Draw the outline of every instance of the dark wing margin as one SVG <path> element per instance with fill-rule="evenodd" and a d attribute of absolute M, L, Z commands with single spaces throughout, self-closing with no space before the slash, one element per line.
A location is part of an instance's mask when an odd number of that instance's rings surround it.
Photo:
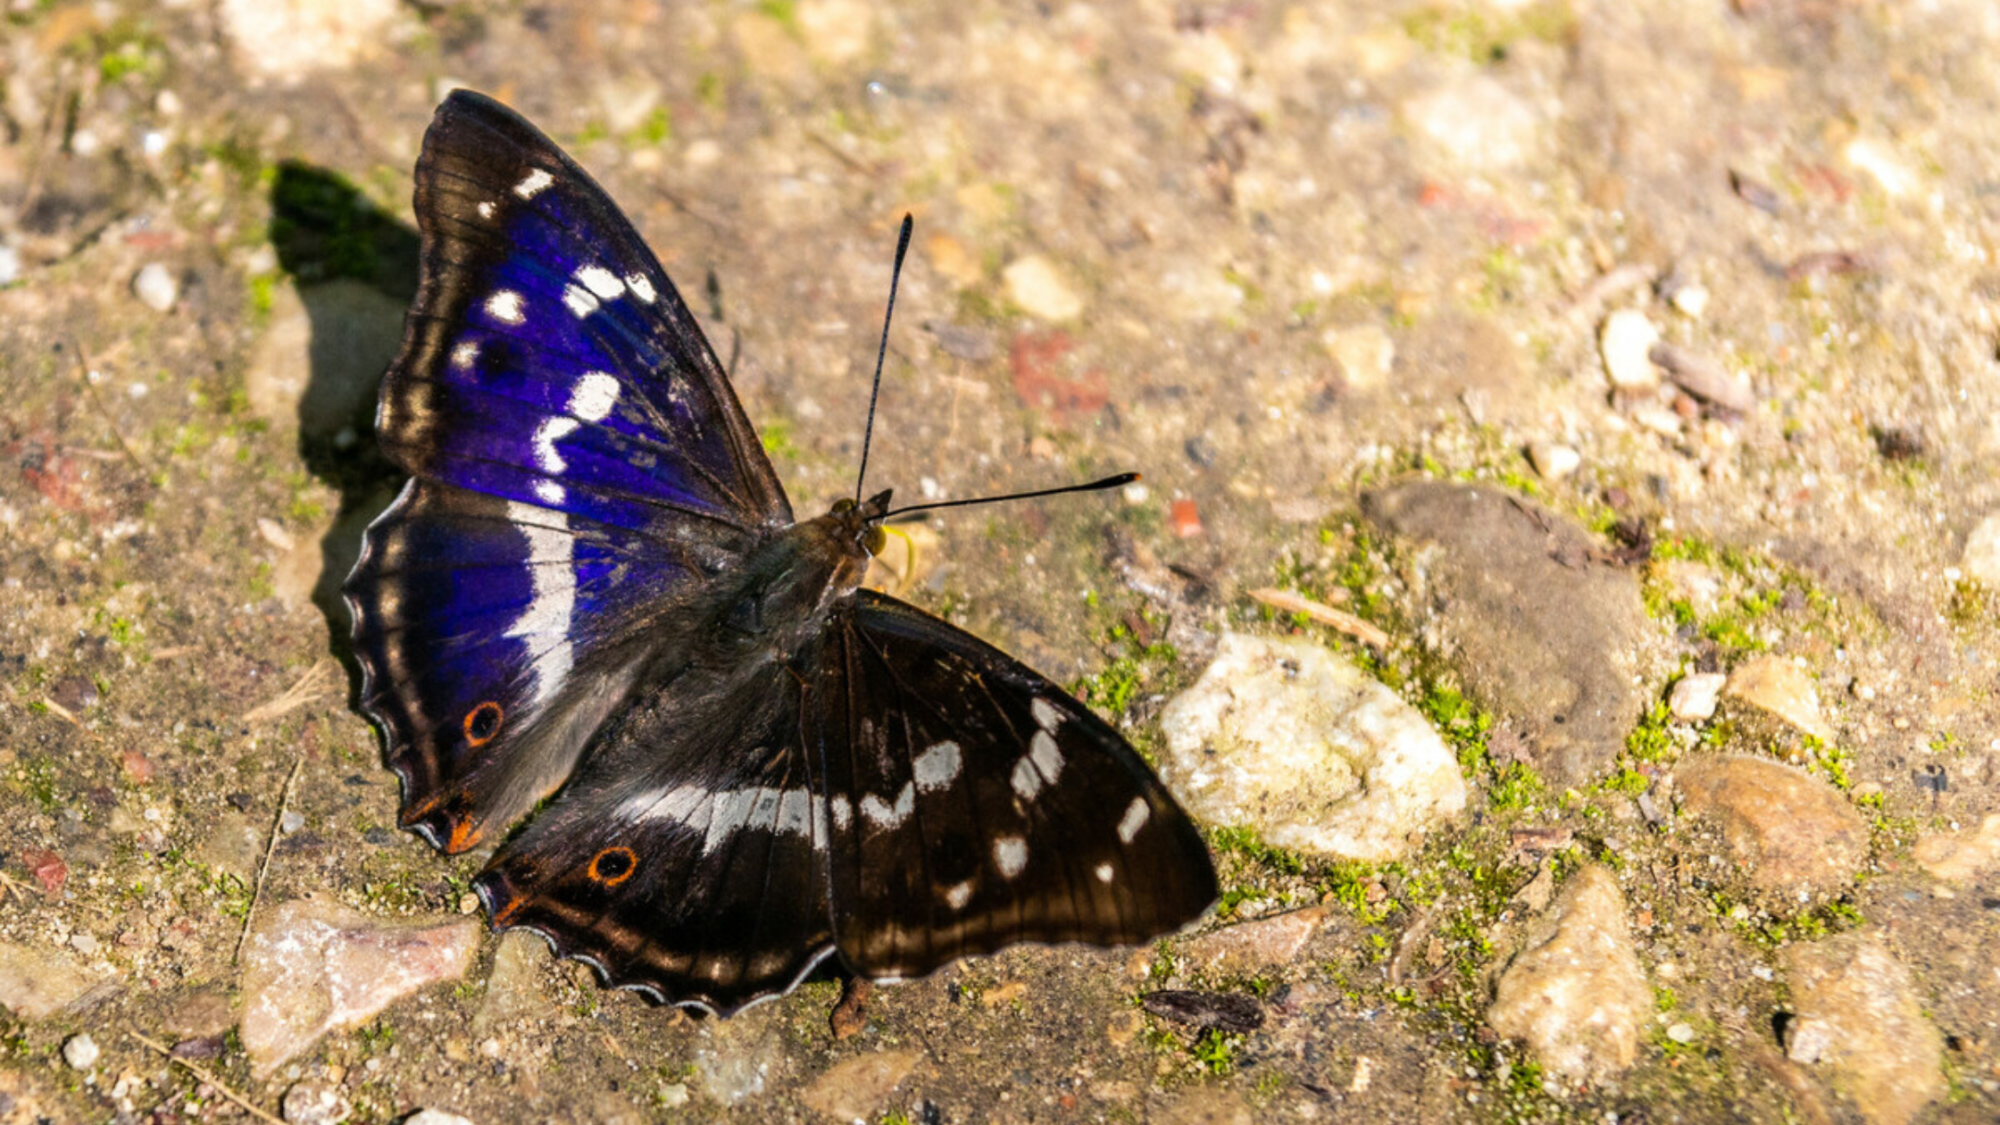
<path fill-rule="evenodd" d="M 420 282 L 400 352 L 385 378 L 377 424 L 382 448 L 397 465 L 416 475 L 644 532 L 675 537 L 690 519 L 718 521 L 746 528 L 781 528 L 793 520 L 789 504 L 719 362 L 656 257 L 596 182 L 534 126 L 496 100 L 458 89 L 438 108 L 416 169 L 415 211 L 422 238 Z"/>
<path fill-rule="evenodd" d="M 830 897 L 840 956 L 856 973 L 878 979 L 919 977 L 964 956 L 990 953 L 1020 942 L 1131 945 L 1177 931 L 1203 914 L 1218 894 L 1211 856 L 1194 825 L 1124 738 L 1072 697 L 1013 658 L 945 622 L 900 602 L 862 589 L 835 618 L 810 686 L 806 718 L 808 752 L 828 801 Z"/>
<path fill-rule="evenodd" d="M 789 991 L 833 951 L 825 877 L 826 824 L 799 741 L 800 684 L 783 665 L 774 665 L 727 687 L 690 678 L 638 693 L 559 797 L 499 850 L 474 884 L 498 928 L 526 928 L 547 937 L 558 955 L 590 963 L 607 985 L 639 991 L 654 1000 L 726 1013 Z"/>

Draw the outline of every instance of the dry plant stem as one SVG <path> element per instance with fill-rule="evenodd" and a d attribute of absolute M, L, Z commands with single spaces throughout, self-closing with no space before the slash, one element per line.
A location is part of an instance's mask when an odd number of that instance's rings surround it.
<path fill-rule="evenodd" d="M 1261 603 L 1285 612 L 1303 614 L 1314 621 L 1351 636 L 1378 650 L 1385 649 L 1390 641 L 1389 635 L 1378 627 L 1352 614 L 1319 603 L 1290 592 L 1271 588 L 1252 590 L 1250 596 Z"/>
<path fill-rule="evenodd" d="M 168 1047 L 145 1036 L 136 1031 L 128 1029 L 130 1034 L 142 1044 L 188 1070 L 203 1082 L 209 1085 L 256 1118 L 272 1125 L 286 1125 L 283 1121 L 267 1112 L 223 1083 L 214 1073 L 190 1060 L 174 1056 Z"/>
<path fill-rule="evenodd" d="M 279 717 L 308 703 L 320 693 L 318 683 L 322 672 L 328 667 L 329 661 L 321 660 L 315 662 L 295 684 L 280 696 L 247 712 L 243 717 L 243 722 L 248 725 L 254 725 Z"/>
<path fill-rule="evenodd" d="M 232 964 L 239 962 L 256 910 L 260 902 L 276 841 L 280 833 L 284 815 L 288 811 L 289 801 L 295 780 L 303 766 L 303 758 L 296 760 L 281 791 L 281 801 L 271 825 L 266 849 L 259 868 L 252 901 L 247 909 L 239 938 L 232 956 Z"/>

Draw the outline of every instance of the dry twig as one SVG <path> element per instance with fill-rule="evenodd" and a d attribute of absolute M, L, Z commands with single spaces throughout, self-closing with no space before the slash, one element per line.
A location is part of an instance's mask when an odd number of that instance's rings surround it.
<path fill-rule="evenodd" d="M 284 815 L 288 811 L 289 801 L 295 780 L 303 766 L 303 758 L 296 760 L 281 791 L 280 804 L 272 822 L 266 849 L 260 865 L 253 893 L 253 898 L 246 911 L 238 942 L 232 955 L 232 964 L 239 961 L 265 884 L 269 865 L 281 828 Z"/>
<path fill-rule="evenodd" d="M 271 1125 L 286 1125 L 281 1119 L 267 1112 L 222 1082 L 220 1078 L 206 1068 L 190 1060 L 174 1055 L 170 1048 L 141 1034 L 135 1030 L 127 1030 L 140 1043 L 167 1058 L 170 1062 L 179 1064 L 256 1118 Z"/>
<path fill-rule="evenodd" d="M 1378 650 L 1387 648 L 1391 639 L 1385 631 L 1357 616 L 1320 603 L 1291 592 L 1272 588 L 1251 590 L 1250 596 L 1261 603 L 1287 613 L 1302 614 L 1314 621 L 1349 635 Z"/>
<path fill-rule="evenodd" d="M 319 682 L 323 673 L 330 665 L 329 661 L 319 660 L 295 684 L 280 696 L 245 713 L 242 720 L 246 725 L 255 725 L 282 716 L 305 705 L 322 694 Z"/>

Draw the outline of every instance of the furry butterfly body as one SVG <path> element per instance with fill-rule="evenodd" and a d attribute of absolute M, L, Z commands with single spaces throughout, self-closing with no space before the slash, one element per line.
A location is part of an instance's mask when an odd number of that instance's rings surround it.
<path fill-rule="evenodd" d="M 1019 662 L 939 619 L 858 586 L 890 503 L 887 491 L 798 523 L 719 364 L 659 263 L 599 187 L 537 129 L 496 101 L 460 90 L 439 107 L 416 171 L 423 272 L 401 352 L 385 378 L 377 423 L 382 448 L 412 479 L 370 530 L 347 586 L 365 711 L 384 732 L 387 760 L 403 780 L 402 823 L 448 854 L 498 844 L 475 886 L 497 926 L 531 928 L 617 986 L 723 1013 L 788 990 L 830 955 L 867 979 L 906 978 L 1020 942 L 1134 943 L 1176 930 L 1201 914 L 1217 893 L 1209 854 L 1191 823 L 1121 736 L 1083 706 Z"/>

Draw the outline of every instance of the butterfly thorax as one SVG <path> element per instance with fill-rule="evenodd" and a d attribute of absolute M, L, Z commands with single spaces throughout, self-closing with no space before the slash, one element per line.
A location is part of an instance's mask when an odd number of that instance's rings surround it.
<path fill-rule="evenodd" d="M 783 661 L 822 631 L 828 610 L 859 587 L 871 556 L 882 548 L 883 534 L 879 526 L 891 493 L 884 491 L 861 504 L 843 498 L 825 515 L 793 525 L 767 539 L 747 556 L 742 566 L 731 575 L 729 592 L 720 599 L 708 633 L 709 658 L 736 665 L 761 653 Z"/>

